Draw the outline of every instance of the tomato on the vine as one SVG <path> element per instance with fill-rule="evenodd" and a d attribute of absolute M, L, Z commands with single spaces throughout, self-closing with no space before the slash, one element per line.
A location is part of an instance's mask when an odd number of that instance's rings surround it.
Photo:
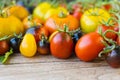
<path fill-rule="evenodd" d="M 73 49 L 73 44 L 74 46 L 72 39 L 70 35 L 65 32 L 60 32 L 56 33 L 53 37 L 50 42 L 50 50 L 52 55 L 58 58 L 65 59 L 70 57 L 72 53 Z"/>
<path fill-rule="evenodd" d="M 101 28 L 101 29 L 103 33 L 107 30 L 113 30 L 114 32 L 114 28 L 116 27 L 112 26 L 108 26 L 102 25 L 97 28 L 97 32 L 98 32 L 100 28 Z M 108 32 L 106 34 L 107 39 L 108 38 L 114 40 L 116 40 L 117 36 L 117 34 L 113 32 Z"/>
<path fill-rule="evenodd" d="M 80 60 L 87 61 L 91 61 L 95 59 L 95 57 L 96 59 L 98 55 L 101 50 L 105 47 L 102 41 L 104 39 L 100 36 L 101 35 L 96 32 L 92 32 L 90 33 L 89 33 L 81 37 L 78 41 L 75 47 L 75 51 L 77 56 Z"/>

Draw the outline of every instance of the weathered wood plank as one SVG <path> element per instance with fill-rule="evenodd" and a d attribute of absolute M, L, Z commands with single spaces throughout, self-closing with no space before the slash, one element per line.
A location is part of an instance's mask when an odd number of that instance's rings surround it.
<path fill-rule="evenodd" d="M 87 63 L 84 64 L 87 64 L 85 68 L 85 65 L 83 68 L 83 65 L 78 62 L 64 62 L 66 63 L 62 62 L 53 62 L 51 63 L 40 63 L 24 64 L 20 64 L 8 65 L 4 65 L 0 66 L 0 80 L 89 80 L 87 79 L 92 80 L 119 80 L 120 78 L 120 69 L 113 69 L 108 66 L 89 67 Z"/>
<path fill-rule="evenodd" d="M 120 78 L 120 69 L 114 69 L 108 66 L 108 64 L 104 61 L 84 62 L 80 61 L 79 59 L 74 56 L 70 58 L 65 60 L 59 59 L 57 59 L 50 55 L 43 56 L 43 55 L 36 56 L 32 58 L 28 58 L 24 57 L 19 54 L 14 54 L 16 55 L 11 56 L 11 58 L 8 65 L 0 65 L 0 80 L 89 80 L 119 80 Z"/>

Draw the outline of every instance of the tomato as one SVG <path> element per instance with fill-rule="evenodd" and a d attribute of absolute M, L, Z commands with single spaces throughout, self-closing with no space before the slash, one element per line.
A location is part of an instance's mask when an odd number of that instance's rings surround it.
<path fill-rule="evenodd" d="M 79 20 L 80 20 L 83 13 L 79 11 L 81 10 L 77 9 L 79 10 L 76 9 L 73 14 L 73 16 Z"/>
<path fill-rule="evenodd" d="M 9 10 L 8 11 L 10 15 L 14 15 L 15 16 L 21 20 L 22 20 L 29 15 L 29 13 L 25 7 L 17 5 L 11 7 L 9 8 L 5 8 Z"/>
<path fill-rule="evenodd" d="M 73 44 L 74 46 L 72 39 L 69 34 L 68 34 L 65 32 L 60 32 L 56 34 L 55 34 L 51 40 L 50 43 L 50 50 L 52 55 L 57 58 L 65 59 L 70 57 L 72 53 L 73 49 Z"/>
<path fill-rule="evenodd" d="M 35 9 L 33 13 L 33 16 L 36 17 L 40 18 L 44 21 L 46 21 L 46 18 L 47 20 L 50 16 L 55 15 L 59 15 L 57 14 L 61 12 L 68 13 L 67 9 L 61 6 L 52 7 L 54 6 L 52 4 L 47 2 L 42 2 L 44 3 L 39 4 Z"/>
<path fill-rule="evenodd" d="M 57 15 L 54 15 L 52 16 L 46 20 L 45 25 L 46 29 L 50 32 L 50 34 L 57 30 L 61 28 L 62 30 L 64 27 L 64 25 L 67 25 L 69 29 L 70 30 L 74 30 L 79 28 L 79 22 L 75 17 L 71 15 L 67 15 L 63 17 L 61 17 Z"/>
<path fill-rule="evenodd" d="M 45 26 L 40 27 L 36 32 L 36 34 L 39 38 L 39 40 L 41 40 L 41 36 L 44 35 L 45 37 L 49 37 L 49 33 L 47 29 L 46 30 Z"/>
<path fill-rule="evenodd" d="M 9 45 L 7 41 L 8 40 L 3 40 L 1 41 L 0 42 L 0 55 L 2 55 L 6 53 L 9 49 Z"/>
<path fill-rule="evenodd" d="M 99 24 L 100 26 L 100 23 L 104 20 L 106 23 L 110 17 L 110 14 L 106 11 L 103 9 L 97 8 L 93 8 L 91 9 L 90 9 L 84 12 L 81 18 L 80 22 L 82 31 L 85 33 L 87 33 L 95 31 L 98 26 Z"/>
<path fill-rule="evenodd" d="M 34 18 L 31 16 L 26 17 L 23 21 L 23 23 L 25 30 L 26 30 L 31 27 L 35 26 L 39 26 L 43 23 L 41 19 L 39 18 Z"/>
<path fill-rule="evenodd" d="M 106 4 L 102 6 L 104 7 L 103 8 L 107 10 L 108 11 L 112 8 L 111 4 Z"/>
<path fill-rule="evenodd" d="M 45 21 L 46 20 L 53 15 L 57 15 L 61 12 L 64 12 L 62 13 L 67 14 L 68 13 L 67 9 L 66 9 L 62 7 L 58 7 L 56 8 L 50 8 L 46 13 L 44 19 L 45 17 Z"/>
<path fill-rule="evenodd" d="M 44 35 L 47 37 L 49 37 L 49 33 L 45 27 L 44 26 L 38 27 L 34 26 L 36 27 L 32 27 L 26 30 L 26 33 L 32 33 L 30 34 L 34 35 L 36 42 L 40 41 L 41 40 L 41 36 Z"/>
<path fill-rule="evenodd" d="M 9 17 L 4 18 L 6 17 L 0 17 L 0 37 L 3 37 L 7 35 L 13 35 L 13 33 L 20 34 L 18 33 L 23 33 L 24 32 L 24 28 L 22 22 L 17 18 L 13 16 L 7 16 Z"/>
<path fill-rule="evenodd" d="M 120 53 L 119 55 L 120 51 L 120 46 L 115 46 L 117 47 L 110 52 L 108 54 L 105 59 L 106 59 L 107 63 L 112 67 L 115 68 L 119 68 L 120 66 Z"/>
<path fill-rule="evenodd" d="M 116 41 L 119 46 L 120 46 L 120 37 L 118 36 Z"/>
<path fill-rule="evenodd" d="M 104 48 L 104 44 L 102 42 L 103 38 L 96 32 L 92 32 L 90 33 L 89 33 L 81 37 L 78 41 L 75 47 L 75 51 L 77 56 L 80 60 L 87 61 L 91 61 L 95 59 L 95 57 L 96 59 L 100 51 Z"/>
<path fill-rule="evenodd" d="M 42 35 L 41 38 L 41 40 L 39 41 L 37 45 L 37 49 L 38 53 L 45 55 L 45 54 L 49 54 L 50 52 L 50 47 L 48 46 L 50 46 L 48 41 L 46 37 L 47 36 Z"/>
<path fill-rule="evenodd" d="M 35 8 L 33 12 L 33 16 L 41 19 L 44 21 L 45 20 L 44 17 L 47 11 L 51 8 L 51 4 L 47 2 L 42 2 L 44 3 L 41 3 Z"/>
<path fill-rule="evenodd" d="M 103 33 L 107 30 L 113 30 L 114 32 L 114 26 L 108 26 L 102 25 L 97 28 L 97 33 L 100 27 L 101 28 Z M 106 35 L 107 38 L 111 39 L 116 40 L 117 36 L 118 35 L 113 32 L 108 32 Z"/>
<path fill-rule="evenodd" d="M 23 56 L 27 57 L 31 57 L 35 55 L 37 50 L 37 47 L 35 39 L 33 35 L 28 33 L 26 34 L 24 35 L 26 36 L 24 36 L 22 41 L 20 45 L 20 51 Z"/>

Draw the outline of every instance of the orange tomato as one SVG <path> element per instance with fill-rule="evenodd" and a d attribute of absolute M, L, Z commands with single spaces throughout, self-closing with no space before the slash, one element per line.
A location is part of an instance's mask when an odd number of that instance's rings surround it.
<path fill-rule="evenodd" d="M 29 16 L 27 17 L 23 20 L 23 23 L 25 30 L 33 26 L 38 26 L 42 24 L 43 23 L 41 19 L 37 18 L 30 17 L 29 19 Z"/>
<path fill-rule="evenodd" d="M 87 61 L 91 61 L 98 57 L 98 55 L 100 52 L 101 51 L 102 51 L 105 46 L 104 45 L 102 41 L 104 39 L 96 32 L 93 32 L 89 33 L 81 37 L 78 41 L 75 47 L 75 51 L 77 56 L 80 60 Z"/>
<path fill-rule="evenodd" d="M 14 6 L 13 6 L 9 8 L 10 7 L 5 8 L 6 10 L 7 8 L 10 15 L 14 15 L 15 16 L 21 20 L 22 20 L 29 15 L 29 13 L 25 7 L 16 5 Z"/>
<path fill-rule="evenodd" d="M 46 20 L 45 25 L 45 26 L 50 33 L 50 34 L 57 30 L 61 28 L 62 29 L 63 29 L 65 24 L 66 25 L 69 27 L 69 30 L 74 30 L 78 28 L 79 28 L 79 22 L 74 16 L 70 15 L 68 15 L 64 17 L 59 17 L 58 15 L 54 15 L 52 16 Z"/>

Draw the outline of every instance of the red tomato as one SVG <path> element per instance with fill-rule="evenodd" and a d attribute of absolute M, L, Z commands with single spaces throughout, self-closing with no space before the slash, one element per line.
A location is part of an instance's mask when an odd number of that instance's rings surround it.
<path fill-rule="evenodd" d="M 73 15 L 76 19 L 80 20 L 82 15 L 82 11 L 81 13 L 79 9 L 78 10 L 76 9 L 73 14 Z"/>
<path fill-rule="evenodd" d="M 47 37 L 49 36 L 49 32 L 48 31 L 45 27 L 46 26 L 43 26 L 39 28 L 36 32 L 36 34 L 39 38 L 39 40 L 41 40 L 41 36 L 44 35 Z"/>
<path fill-rule="evenodd" d="M 65 59 L 70 57 L 72 53 L 73 49 L 73 43 L 72 39 L 69 34 L 68 34 L 64 32 L 58 32 L 58 33 L 54 35 L 50 42 L 50 46 L 51 54 L 56 57 L 58 58 Z"/>
<path fill-rule="evenodd" d="M 117 41 L 116 41 L 119 46 L 120 46 L 120 37 L 118 35 Z"/>
<path fill-rule="evenodd" d="M 98 31 L 98 29 L 101 28 L 103 33 L 104 32 L 107 30 L 115 30 L 115 27 L 113 26 L 109 26 L 101 25 L 103 26 L 99 26 L 97 29 L 97 33 Z M 106 35 L 107 38 L 111 39 L 116 40 L 117 36 L 118 35 L 113 32 L 108 32 Z"/>
<path fill-rule="evenodd" d="M 111 9 L 113 7 L 109 4 L 105 4 L 104 6 L 103 4 L 103 8 L 107 10 L 107 11 Z"/>
<path fill-rule="evenodd" d="M 96 32 L 92 32 L 90 33 L 89 33 L 81 37 L 78 41 L 75 47 L 75 51 L 78 58 L 84 61 L 91 61 L 95 59 L 95 57 L 96 59 L 100 51 L 104 48 L 104 44 L 102 42 L 103 38 Z"/>

